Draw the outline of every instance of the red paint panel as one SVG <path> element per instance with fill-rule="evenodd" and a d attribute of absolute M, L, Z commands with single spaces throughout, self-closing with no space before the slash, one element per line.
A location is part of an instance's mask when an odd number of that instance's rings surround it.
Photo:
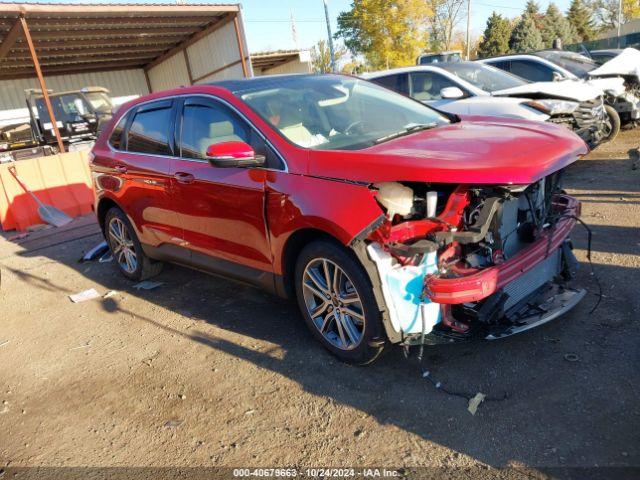
<path fill-rule="evenodd" d="M 266 208 L 269 222 L 272 250 L 274 254 L 274 272 L 281 274 L 285 243 L 296 230 L 308 228 L 322 231 L 334 237 L 344 244 L 348 244 L 360 233 L 380 217 L 383 213 L 372 192 L 366 185 L 358 185 L 332 180 L 292 175 L 281 172 L 269 172 L 267 178 L 267 203 Z"/>

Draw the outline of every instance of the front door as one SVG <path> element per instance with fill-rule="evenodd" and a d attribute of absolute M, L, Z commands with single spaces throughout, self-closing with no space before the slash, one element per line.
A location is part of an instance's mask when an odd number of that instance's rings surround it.
<path fill-rule="evenodd" d="M 229 107 L 211 97 L 196 96 L 183 99 L 178 107 L 178 116 L 176 132 L 178 151 L 171 167 L 172 183 L 171 193 L 184 233 L 184 244 L 191 252 L 193 263 L 212 270 L 221 270 L 232 276 L 235 268 L 272 272 L 272 263 L 265 216 L 265 182 L 267 170 L 260 168 L 222 168 L 213 166 L 206 160 L 205 152 L 211 144 L 233 141 L 242 141 L 252 145 L 256 153 L 260 153 L 259 136 L 251 126 Z"/>

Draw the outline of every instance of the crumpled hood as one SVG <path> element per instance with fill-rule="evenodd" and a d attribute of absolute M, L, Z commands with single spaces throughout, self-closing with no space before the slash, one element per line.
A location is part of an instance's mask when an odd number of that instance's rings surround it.
<path fill-rule="evenodd" d="M 564 99 L 581 102 L 591 100 L 601 95 L 603 90 L 579 80 L 561 80 L 563 81 L 545 82 L 538 82 L 530 83 L 516 87 L 496 91 L 492 93 L 495 96 L 531 96 Z"/>
<path fill-rule="evenodd" d="M 624 79 L 620 77 L 610 77 L 608 78 L 592 78 L 587 81 L 588 84 L 593 86 L 605 92 L 610 91 L 617 95 L 622 95 L 626 91 L 624 83 Z"/>
<path fill-rule="evenodd" d="M 618 75 L 629 76 L 635 76 L 638 81 L 640 81 L 640 50 L 633 48 L 625 48 L 620 54 L 589 73 L 591 77 Z"/>
<path fill-rule="evenodd" d="M 529 184 L 570 164 L 588 152 L 587 146 L 578 136 L 564 127 L 547 123 L 495 117 L 463 116 L 463 121 L 404 136 L 361 150 L 345 152 L 335 151 L 309 150 L 308 175 L 364 182 L 401 181 L 414 181 L 463 184 Z"/>

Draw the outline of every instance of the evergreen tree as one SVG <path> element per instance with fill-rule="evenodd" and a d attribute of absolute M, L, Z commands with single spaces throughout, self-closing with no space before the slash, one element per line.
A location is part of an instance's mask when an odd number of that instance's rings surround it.
<path fill-rule="evenodd" d="M 509 52 L 509 40 L 511 33 L 511 27 L 509 21 L 494 11 L 487 21 L 487 25 L 484 31 L 482 40 L 479 44 L 478 53 L 481 58 L 500 55 Z"/>
<path fill-rule="evenodd" d="M 539 4 L 534 0 L 528 0 L 526 4 L 525 10 L 524 14 L 529 15 L 534 21 L 535 25 L 538 30 L 542 29 L 543 14 L 541 13 Z"/>
<path fill-rule="evenodd" d="M 509 41 L 509 46 L 512 53 L 524 53 L 539 50 L 543 48 L 541 34 L 537 29 L 531 16 L 526 13 L 524 13 L 520 20 L 515 26 L 511 34 Z"/>
<path fill-rule="evenodd" d="M 577 35 L 577 41 L 581 42 L 590 40 L 596 35 L 591 13 L 581 0 L 572 0 L 570 7 L 567 13 L 567 19 L 574 28 Z"/>
<path fill-rule="evenodd" d="M 562 14 L 554 3 L 550 3 L 542 21 L 541 35 L 544 48 L 551 48 L 555 39 L 560 38 L 564 46 L 578 41 L 575 30 L 571 24 Z"/>

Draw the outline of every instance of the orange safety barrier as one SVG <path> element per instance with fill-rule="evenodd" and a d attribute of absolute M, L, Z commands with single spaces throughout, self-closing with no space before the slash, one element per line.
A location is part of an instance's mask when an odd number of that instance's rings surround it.
<path fill-rule="evenodd" d="M 35 224 L 43 223 L 37 212 L 38 205 L 24 190 L 9 171 L 9 166 L 14 165 L 18 174 L 25 184 L 44 204 L 56 207 L 74 218 L 91 212 L 94 199 L 91 177 L 88 162 L 88 152 L 70 152 L 62 154 L 17 161 L 14 163 L 0 164 L 0 223 L 5 231 L 14 229 L 22 231 Z"/>

